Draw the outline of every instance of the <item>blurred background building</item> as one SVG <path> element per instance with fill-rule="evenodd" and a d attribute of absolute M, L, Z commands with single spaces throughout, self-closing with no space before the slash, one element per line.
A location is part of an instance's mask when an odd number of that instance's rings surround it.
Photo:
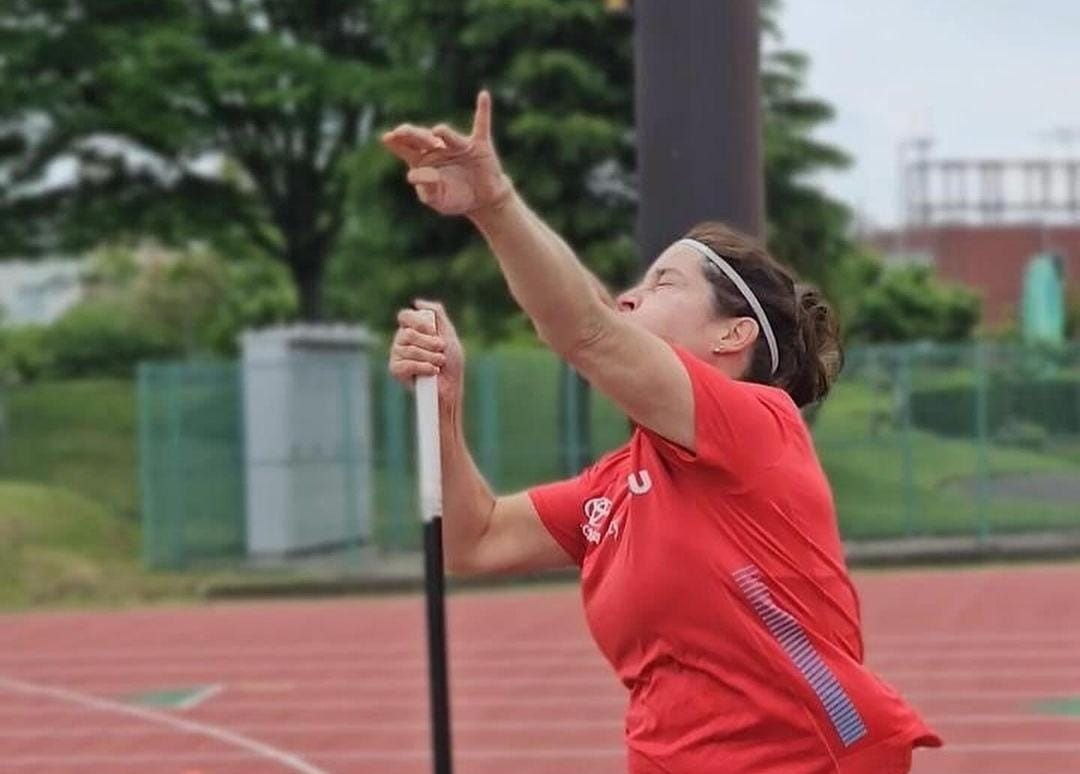
<path fill-rule="evenodd" d="M 82 273 L 86 262 L 58 258 L 45 260 L 0 262 L 0 308 L 3 312 L 0 316 L 0 324 L 16 325 L 45 325 L 53 322 L 83 297 Z"/>
<path fill-rule="evenodd" d="M 870 233 L 868 240 L 890 265 L 919 264 L 929 266 L 943 279 L 961 283 L 978 291 L 983 301 L 983 323 L 992 328 L 1015 323 L 1019 312 L 1025 268 L 1037 253 L 1051 253 L 1059 256 L 1066 284 L 1072 293 L 1080 290 L 1080 160 L 1068 158 L 937 158 L 930 155 L 930 139 L 918 138 L 900 144 L 900 195 L 902 223 L 899 227 Z"/>

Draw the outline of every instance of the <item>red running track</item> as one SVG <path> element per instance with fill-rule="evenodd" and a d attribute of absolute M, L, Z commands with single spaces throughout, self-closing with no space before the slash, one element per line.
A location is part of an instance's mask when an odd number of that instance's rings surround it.
<path fill-rule="evenodd" d="M 430 771 L 422 607 L 418 597 L 216 605 L 100 613 L 40 613 L 0 617 L 0 773 L 50 774 L 420 774 Z M 1080 566 L 1062 565 L 1016 569 L 866 573 L 856 576 L 862 595 L 869 661 L 913 702 L 947 741 L 945 749 L 916 753 L 915 774 L 1074 774 L 1080 771 L 1080 717 L 1048 714 L 1040 702 L 1080 698 Z M 624 694 L 593 647 L 585 628 L 575 587 L 561 586 L 452 596 L 449 602 L 456 771 L 460 774 L 619 773 L 625 771 L 621 734 Z M 156 708 L 129 702 L 132 695 L 181 687 L 200 687 L 186 708 Z"/>

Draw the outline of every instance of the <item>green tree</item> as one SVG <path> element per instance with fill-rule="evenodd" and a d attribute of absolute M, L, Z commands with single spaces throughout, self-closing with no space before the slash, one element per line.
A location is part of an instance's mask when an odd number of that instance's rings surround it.
<path fill-rule="evenodd" d="M 806 93 L 805 81 L 810 62 L 805 54 L 784 47 L 779 21 L 781 0 L 762 0 L 763 51 L 761 64 L 764 146 L 764 166 L 768 221 L 768 243 L 773 254 L 795 268 L 804 279 L 817 283 L 844 313 L 847 300 L 874 273 L 871 260 L 856 248 L 851 237 L 851 212 L 844 204 L 828 196 L 813 178 L 816 173 L 847 169 L 851 160 L 844 151 L 815 137 L 813 132 L 834 119 L 835 111 L 827 102 Z"/>
<path fill-rule="evenodd" d="M 293 318 L 297 310 L 297 300 L 293 287 L 281 266 L 262 258 L 226 261 L 210 250 L 194 248 L 181 252 L 165 254 L 156 261 L 143 267 L 138 276 L 125 290 L 143 326 L 175 339 L 186 354 L 230 355 L 237 353 L 239 335 L 244 329 L 282 322 Z"/>
<path fill-rule="evenodd" d="M 597 1 L 486 0 L 470 4 L 446 0 L 433 17 L 416 22 L 419 28 L 442 32 L 427 43 L 442 52 L 417 79 L 431 89 L 426 110 L 400 119 L 432 123 L 451 117 L 466 125 L 477 83 L 490 84 L 495 96 L 497 142 L 520 189 L 548 221 L 579 249 L 586 263 L 614 286 L 624 285 L 637 267 L 632 239 L 634 211 L 631 25 L 627 16 L 605 13 Z M 526 329 L 506 295 L 495 266 L 467 225 L 416 216 L 422 209 L 402 181 L 398 165 L 373 149 L 372 155 L 359 161 L 365 172 L 353 192 L 358 202 L 346 246 L 335 267 L 334 308 L 388 325 L 392 311 L 415 295 L 429 294 L 447 298 L 464 317 L 463 330 L 494 339 Z M 805 93 L 806 56 L 781 47 L 777 0 L 766 0 L 761 7 L 767 45 L 762 60 L 765 177 L 769 209 L 769 243 L 773 252 L 825 289 L 846 318 L 859 291 L 877 275 L 876 261 L 857 249 L 850 237 L 850 212 L 843 204 L 828 197 L 811 178 L 818 171 L 847 168 L 850 159 L 841 150 L 812 137 L 815 130 L 834 117 L 830 105 Z M 416 62 L 420 35 L 411 35 L 407 57 Z"/>
<path fill-rule="evenodd" d="M 178 241 L 193 235 L 251 243 L 287 265 L 296 283 L 304 316 L 318 317 L 325 266 L 345 218 L 346 159 L 369 139 L 379 106 L 401 104 L 410 91 L 389 65 L 385 18 L 397 4 L 388 0 L 154 0 L 0 0 L 0 199 L 0 236 L 10 251 L 84 248 L 110 235 L 154 233 Z M 66 161 L 70 169 L 58 176 L 58 165 Z"/>
<path fill-rule="evenodd" d="M 977 294 L 962 286 L 948 284 L 935 279 L 927 267 L 912 266 L 885 271 L 878 282 L 865 291 L 851 324 L 851 336 L 871 342 L 898 342 L 918 340 L 930 340 L 951 342 L 971 339 L 980 317 L 981 303 Z"/>
<path fill-rule="evenodd" d="M 160 0 L 0 0 L 0 239 L 8 252 L 82 248 L 119 235 L 152 233 L 174 243 L 212 237 L 225 255 L 254 246 L 288 266 L 298 288 L 303 316 L 318 317 L 324 310 L 324 283 L 329 257 L 333 256 L 327 310 L 388 325 L 392 310 L 418 293 L 444 296 L 460 313 L 463 331 L 492 339 L 528 330 L 506 295 L 496 268 L 467 224 L 431 218 L 416 205 L 398 167 L 373 141 L 375 129 L 402 122 L 466 121 L 477 87 L 487 84 L 495 95 L 497 139 L 518 185 L 545 218 L 569 238 L 591 267 L 613 284 L 626 283 L 635 267 L 633 232 L 632 40 L 630 16 L 609 13 L 599 0 Z M 772 46 L 763 57 L 766 179 L 771 218 L 769 240 L 776 253 L 836 296 L 834 277 L 861 274 L 840 267 L 851 259 L 847 211 L 807 181 L 810 174 L 846 164 L 843 153 L 812 138 L 812 131 L 832 116 L 829 106 L 802 93 L 806 58 L 778 47 L 775 0 L 765 0 L 762 13 Z M 65 159 L 72 165 L 68 175 L 56 174 Z"/>
<path fill-rule="evenodd" d="M 385 112 L 389 124 L 399 120 L 417 123 L 456 122 L 460 128 L 469 126 L 477 89 L 484 84 L 493 92 L 495 138 L 507 168 L 523 195 L 579 252 L 585 262 L 609 282 L 626 282 L 635 269 L 632 121 L 632 39 L 629 19 L 608 13 L 598 0 L 443 0 L 429 2 L 405 1 L 392 55 L 396 66 L 417 68 L 411 82 L 422 84 L 423 98 Z M 467 221 L 432 217 L 417 201 L 397 161 L 374 147 L 357 158 L 347 234 L 333 267 L 331 309 L 370 320 L 378 327 L 391 325 L 393 312 L 419 294 L 437 296 L 451 304 L 464 334 L 491 340 L 527 332 L 527 324 L 511 301 L 494 261 Z"/>

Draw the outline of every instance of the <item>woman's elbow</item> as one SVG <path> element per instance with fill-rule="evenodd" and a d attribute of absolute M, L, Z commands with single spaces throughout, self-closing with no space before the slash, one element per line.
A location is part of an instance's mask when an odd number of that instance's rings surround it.
<path fill-rule="evenodd" d="M 540 339 L 561 358 L 576 366 L 594 350 L 598 344 L 606 340 L 610 334 L 612 329 L 609 318 L 614 312 L 603 307 L 598 307 L 571 326 L 566 326 L 563 330 L 555 331 L 554 335 L 540 331 Z"/>
<path fill-rule="evenodd" d="M 460 552 L 450 552 L 444 550 L 444 569 L 447 575 L 453 578 L 464 579 L 478 576 L 483 574 L 482 570 L 478 567 L 475 561 L 471 557 L 465 556 Z"/>

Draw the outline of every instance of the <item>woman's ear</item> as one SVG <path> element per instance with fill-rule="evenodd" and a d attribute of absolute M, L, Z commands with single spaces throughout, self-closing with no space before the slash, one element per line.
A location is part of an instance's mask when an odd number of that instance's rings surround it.
<path fill-rule="evenodd" d="M 736 354 L 752 346 L 756 341 L 759 334 L 759 327 L 757 322 L 751 318 L 741 317 L 728 319 L 721 322 L 718 332 L 718 336 L 712 346 L 712 352 L 717 355 L 726 354 Z"/>

